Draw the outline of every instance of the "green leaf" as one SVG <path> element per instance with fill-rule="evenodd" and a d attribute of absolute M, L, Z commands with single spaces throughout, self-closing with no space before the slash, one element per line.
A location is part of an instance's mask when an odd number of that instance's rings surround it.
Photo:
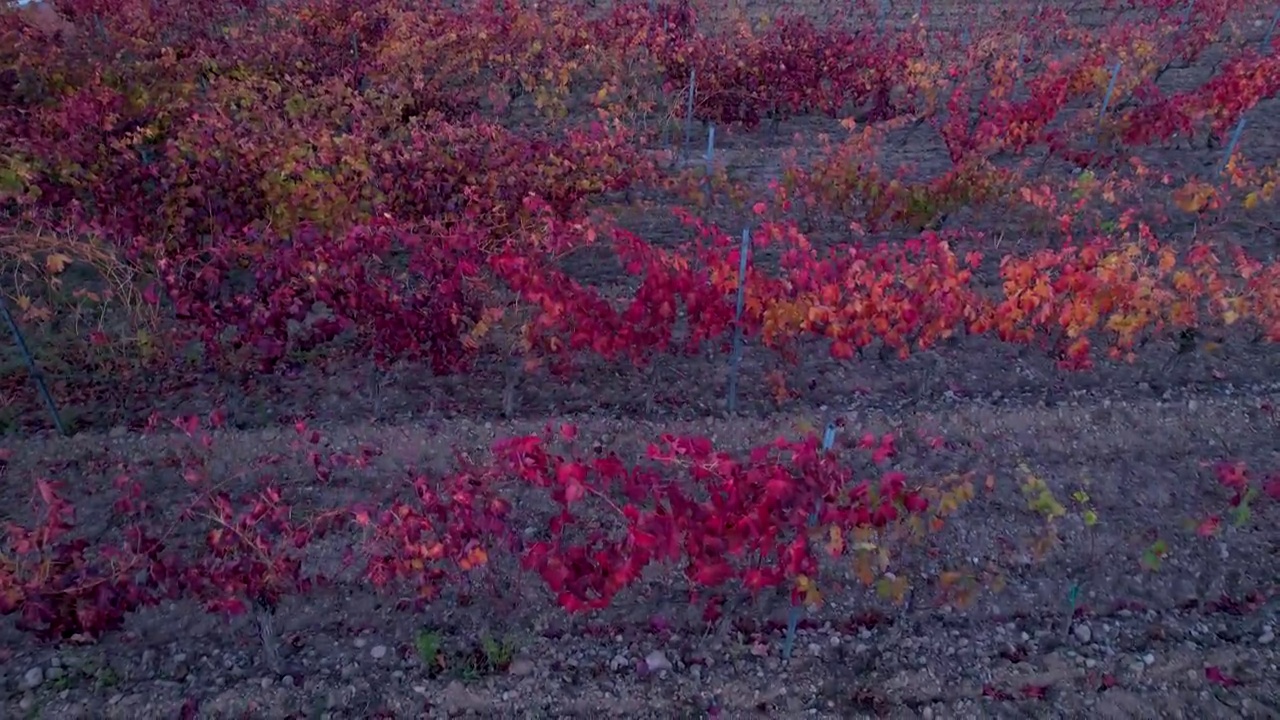
<path fill-rule="evenodd" d="M 1142 559 L 1142 565 L 1147 569 L 1151 571 L 1158 571 L 1162 565 L 1162 559 L 1167 553 L 1167 544 L 1162 540 L 1158 540 L 1144 552 Z"/>
<path fill-rule="evenodd" d="M 1240 527 L 1247 523 L 1251 517 L 1250 503 L 1255 496 L 1257 492 L 1255 488 L 1249 488 L 1243 498 L 1241 502 L 1234 512 L 1233 517 L 1233 526 Z"/>

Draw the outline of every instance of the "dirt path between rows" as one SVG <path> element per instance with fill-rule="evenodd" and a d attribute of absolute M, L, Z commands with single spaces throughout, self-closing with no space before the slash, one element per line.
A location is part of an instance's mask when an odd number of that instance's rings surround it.
<path fill-rule="evenodd" d="M 900 569 L 918 589 L 901 609 L 860 590 L 835 593 L 801 625 L 792 660 L 782 661 L 784 601 L 759 602 L 722 633 L 709 632 L 685 608 L 678 577 L 662 576 L 620 598 L 616 609 L 589 621 L 568 621 L 533 578 L 526 578 L 520 606 L 504 617 L 480 599 L 464 607 L 443 600 L 422 613 L 404 611 L 334 563 L 356 537 L 328 537 L 314 548 L 315 568 L 338 569 L 333 586 L 282 606 L 277 617 L 287 667 L 274 674 L 265 667 L 253 619 L 225 622 L 183 602 L 136 614 L 125 629 L 92 646 L 42 647 L 3 624 L 0 717 L 98 718 L 245 717 L 655 717 L 1276 717 L 1280 704 L 1275 636 L 1277 604 L 1268 599 L 1279 584 L 1275 504 L 1259 501 L 1249 521 L 1212 539 L 1195 538 L 1190 523 L 1227 507 L 1207 462 L 1227 456 L 1261 469 L 1280 467 L 1280 430 L 1271 411 L 1280 391 L 1255 388 L 1230 394 L 1193 392 L 1156 398 L 1112 398 L 1091 392 L 1047 408 L 1041 402 L 949 403 L 892 412 L 857 406 L 847 411 L 843 443 L 867 431 L 894 431 L 903 439 L 899 468 L 924 481 L 966 472 L 995 479 L 938 537 L 939 553 L 905 556 Z M 328 487 L 286 486 L 296 496 L 324 506 L 402 496 L 406 467 L 444 469 L 453 446 L 478 455 L 496 437 L 541 430 L 547 419 L 507 423 L 455 419 L 386 427 L 331 427 L 325 431 L 336 449 L 371 443 L 383 450 L 368 469 L 339 473 Z M 80 523 L 89 533 L 107 520 L 107 500 L 92 494 L 124 460 L 139 467 L 166 455 L 176 444 L 172 437 L 84 435 L 73 438 L 17 442 L 3 481 L 5 508 L 23 507 L 32 471 L 56 459 L 80 506 Z M 734 451 L 813 423 L 811 413 L 759 420 L 695 420 L 660 424 L 593 414 L 552 420 L 578 423 L 586 447 L 598 444 L 635 458 L 661 432 L 701 433 Z M 1061 545 L 1039 561 L 1028 550 L 1043 522 L 1021 496 L 1019 477 L 1040 476 L 1064 502 L 1085 482 L 1099 519 L 1092 542 L 1074 515 L 1061 522 Z M 940 571 L 961 568 L 999 567 L 1006 583 L 963 608 L 935 603 L 930 590 Z M 291 430 L 232 431 L 218 436 L 216 466 L 234 469 L 266 453 L 289 453 Z M 458 660 L 445 672 L 427 672 L 420 653 L 426 627 L 446 656 L 462 658 L 482 635 L 507 642 L 500 673 Z M 145 475 L 157 507 L 185 497 L 178 471 L 156 465 Z M 1143 571 L 1140 557 L 1155 537 L 1169 546 L 1159 571 Z M 1068 623 L 1069 594 L 1079 588 L 1077 619 Z M 517 512 L 536 512 L 531 498 L 516 498 Z"/>

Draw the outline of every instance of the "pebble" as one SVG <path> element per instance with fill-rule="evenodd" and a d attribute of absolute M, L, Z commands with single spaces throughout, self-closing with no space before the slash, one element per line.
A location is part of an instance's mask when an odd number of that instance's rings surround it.
<path fill-rule="evenodd" d="M 1146 653 L 1142 658 L 1143 663 L 1149 666 L 1154 664 L 1156 659 L 1154 653 Z"/>
<path fill-rule="evenodd" d="M 1091 642 L 1092 634 L 1090 627 L 1086 624 L 1077 624 L 1074 628 L 1074 635 L 1080 643 L 1087 644 Z"/>
<path fill-rule="evenodd" d="M 616 655 L 610 660 L 609 667 L 612 672 L 617 672 L 628 666 L 630 663 L 626 655 L 621 653 Z"/>
<path fill-rule="evenodd" d="M 1262 632 L 1258 638 L 1259 644 L 1266 645 L 1272 643 L 1275 639 L 1275 634 L 1273 629 L 1269 624 L 1263 627 Z"/>
<path fill-rule="evenodd" d="M 647 668 L 650 672 L 656 672 L 664 670 L 671 670 L 673 666 L 663 653 L 659 650 L 654 650 L 646 656 L 645 661 Z"/>
<path fill-rule="evenodd" d="M 30 689 L 34 689 L 44 682 L 44 672 L 42 668 L 38 666 L 29 669 L 23 676 L 23 682 L 25 686 Z"/>
<path fill-rule="evenodd" d="M 370 652 L 371 656 L 375 659 L 382 659 L 387 655 L 388 651 L 387 647 L 384 645 L 375 645 Z"/>
<path fill-rule="evenodd" d="M 508 669 L 508 673 L 513 676 L 526 676 L 531 674 L 535 671 L 535 666 L 533 662 L 526 658 L 516 658 L 511 663 Z"/>

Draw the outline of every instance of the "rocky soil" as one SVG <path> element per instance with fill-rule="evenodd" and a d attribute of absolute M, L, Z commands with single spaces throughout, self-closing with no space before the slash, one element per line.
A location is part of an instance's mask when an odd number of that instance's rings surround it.
<path fill-rule="evenodd" d="M 763 601 L 735 612 L 733 623 L 707 629 L 683 607 L 678 577 L 660 577 L 620 599 L 617 609 L 588 620 L 571 620 L 552 606 L 535 579 L 521 586 L 521 603 L 508 613 L 478 599 L 464 606 L 445 601 L 417 614 L 372 591 L 355 575 L 338 573 L 334 585 L 284 605 L 273 620 L 283 655 L 278 671 L 268 669 L 254 617 L 225 621 L 182 603 L 139 612 L 123 631 L 92 645 L 43 646 L 0 625 L 2 717 L 254 718 L 485 717 L 937 717 L 1276 717 L 1280 710 L 1280 674 L 1277 670 L 1277 508 L 1259 502 L 1250 521 L 1209 540 L 1196 537 L 1188 524 L 1226 505 L 1205 461 L 1227 456 L 1260 468 L 1280 467 L 1280 430 L 1270 409 L 1280 398 L 1280 387 L 1258 385 L 1118 398 L 1088 392 L 1057 403 L 1023 399 L 931 400 L 903 410 L 854 405 L 842 411 L 849 432 L 895 430 L 903 439 L 902 469 L 922 480 L 966 471 L 994 477 L 994 489 L 965 506 L 931 553 L 902 568 L 918 589 L 902 608 L 860 590 L 835 592 L 802 622 L 791 659 L 783 659 L 785 602 Z M 336 448 L 376 442 L 384 450 L 373 466 L 323 490 L 330 498 L 372 495 L 397 484 L 406 467 L 440 467 L 449 446 L 480 451 L 495 437 L 539 430 L 546 418 L 507 423 L 436 418 L 405 425 L 331 425 L 324 430 Z M 16 508 L 25 500 L 21 480 L 56 457 L 65 476 L 84 471 L 87 486 L 103 452 L 137 462 L 162 455 L 171 438 L 115 433 L 17 443 L 4 476 L 5 507 Z M 636 452 L 660 431 L 703 433 L 729 448 L 746 447 L 814 420 L 811 414 L 795 413 L 764 419 L 698 419 L 654 424 L 608 415 L 573 416 L 585 441 Z M 1029 468 L 1064 499 L 1087 478 L 1099 525 L 1063 522 L 1060 545 L 1043 558 L 1031 557 L 1028 545 L 1044 524 L 1021 496 L 1017 477 Z M 998 566 L 1005 587 L 989 587 L 967 608 L 936 602 L 928 590 L 942 568 Z M 269 428 L 222 433 L 215 448 L 227 467 L 289 445 L 289 433 Z M 1141 553 L 1155 536 L 1170 546 L 1158 572 L 1141 569 Z M 316 552 L 321 566 L 358 538 L 330 538 Z M 83 524 L 107 517 L 81 496 Z M 156 476 L 150 489 L 164 503 L 166 477 Z M 947 439 L 940 452 L 926 446 L 920 435 Z M 1072 588 L 1080 589 L 1072 618 Z"/>

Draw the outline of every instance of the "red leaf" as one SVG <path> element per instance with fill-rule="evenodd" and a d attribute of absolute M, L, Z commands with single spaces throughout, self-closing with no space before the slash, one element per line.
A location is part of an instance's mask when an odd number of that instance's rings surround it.
<path fill-rule="evenodd" d="M 1280 473 L 1269 478 L 1264 482 L 1263 487 L 1264 493 L 1269 497 L 1274 500 L 1280 501 Z"/>
<path fill-rule="evenodd" d="M 1225 487 L 1238 491 L 1244 490 L 1248 483 L 1248 470 L 1244 463 L 1228 463 L 1224 462 L 1219 464 L 1217 468 L 1217 475 L 1219 483 Z"/>
<path fill-rule="evenodd" d="M 1225 688 L 1235 687 L 1241 684 L 1240 681 L 1224 674 L 1221 669 L 1216 666 L 1210 666 L 1205 668 L 1204 672 L 1206 679 L 1211 683 L 1219 685 Z"/>
<path fill-rule="evenodd" d="M 697 583 L 704 586 L 711 587 L 717 586 L 728 580 L 733 574 L 731 567 L 726 563 L 717 563 L 713 564 L 701 564 L 693 574 L 692 579 Z"/>
<path fill-rule="evenodd" d="M 1046 698 L 1048 687 L 1044 686 L 1028 684 L 1022 687 L 1020 691 L 1024 698 L 1042 700 Z"/>
<path fill-rule="evenodd" d="M 909 513 L 916 514 L 921 514 L 927 511 L 929 506 L 929 500 L 917 492 L 909 492 L 904 495 L 903 502 L 904 507 Z"/>
<path fill-rule="evenodd" d="M 793 484 L 789 477 L 779 476 L 768 481 L 766 487 L 766 493 L 769 498 L 778 501 L 786 501 L 792 494 Z"/>
<path fill-rule="evenodd" d="M 1005 701 L 1012 700 L 1012 697 L 1009 693 L 998 688 L 994 685 L 989 683 L 982 687 L 982 695 L 985 697 L 1000 701 Z"/>
<path fill-rule="evenodd" d="M 1218 515 L 1212 515 L 1199 523 L 1196 531 L 1198 536 L 1205 538 L 1215 536 L 1219 531 L 1221 519 Z"/>
<path fill-rule="evenodd" d="M 587 473 L 587 468 L 579 463 L 564 463 L 557 469 L 557 481 L 564 487 L 566 505 L 572 504 L 583 498 L 587 491 L 585 484 Z"/>
<path fill-rule="evenodd" d="M 897 519 L 898 515 L 896 508 L 890 503 L 885 502 L 880 504 L 875 510 L 872 516 L 872 524 L 878 527 L 885 527 Z"/>

